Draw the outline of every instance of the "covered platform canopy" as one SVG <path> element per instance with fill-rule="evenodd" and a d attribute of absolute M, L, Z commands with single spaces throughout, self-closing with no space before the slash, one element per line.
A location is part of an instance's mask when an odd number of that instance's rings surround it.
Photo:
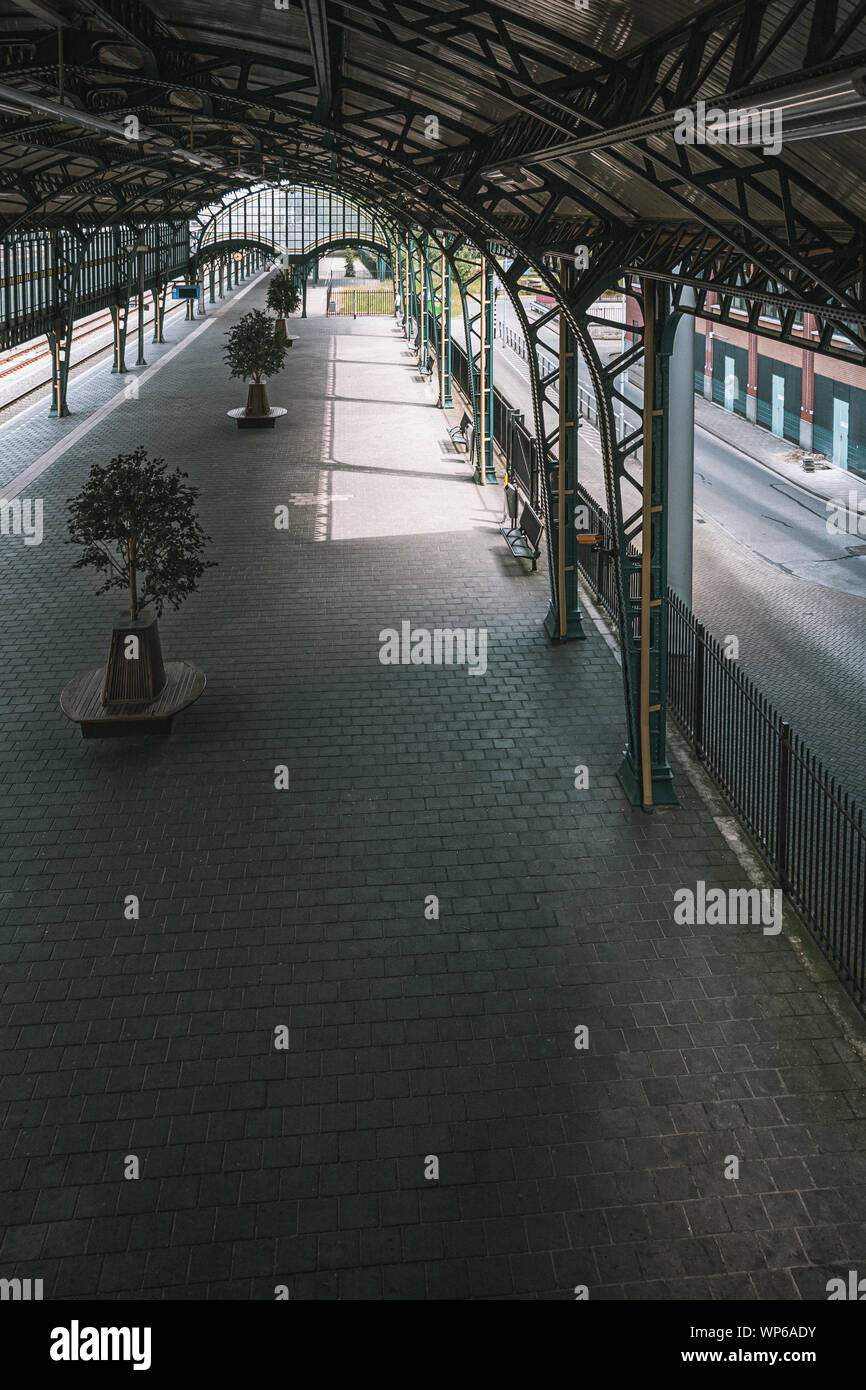
<path fill-rule="evenodd" d="M 183 5 L 89 0 L 3 0 L 4 61 L 2 226 L 12 228 L 190 217 L 215 194 L 253 180 L 299 176 L 346 191 L 363 189 L 369 202 L 390 208 L 406 224 L 457 231 L 477 241 L 495 237 L 532 259 L 572 250 L 578 230 L 594 242 L 597 262 L 615 247 L 643 269 L 673 270 L 703 233 L 703 265 L 719 256 L 729 272 L 753 264 L 754 290 L 794 296 L 818 307 L 857 311 L 865 171 L 862 139 L 864 38 L 862 5 L 810 0 L 576 6 L 569 2 L 497 4 L 316 0 L 285 7 L 262 0 L 191 0 Z M 688 148 L 675 142 L 673 112 L 701 101 L 739 108 L 776 97 L 790 128 L 776 155 L 726 142 Z"/>
<path fill-rule="evenodd" d="M 863 293 L 866 90 L 866 7 L 857 0 L 672 0 L 664 4 L 519 0 L 480 4 L 451 0 L 299 0 L 187 0 L 1 0 L 4 57 L 0 99 L 0 233 L 5 233 L 7 298 L 26 238 L 43 238 L 60 304 L 42 306 L 38 329 L 60 338 L 81 245 L 125 228 L 102 252 L 122 293 L 137 228 L 163 226 L 150 283 L 180 268 L 175 230 L 223 195 L 288 180 L 351 198 L 388 227 L 396 277 L 422 353 L 434 345 L 444 378 L 445 304 L 456 275 L 469 329 L 480 475 L 492 481 L 491 300 L 494 274 L 510 296 L 529 346 L 536 459 L 527 491 L 545 514 L 551 585 L 550 635 L 580 637 L 573 515 L 577 461 L 576 421 L 566 378 L 579 352 L 587 363 L 598 410 L 613 549 L 628 728 L 623 781 L 633 801 L 648 806 L 672 797 L 665 747 L 667 528 L 671 351 L 679 319 L 701 315 L 740 325 L 746 303 L 749 331 L 795 345 L 806 315 L 816 330 L 815 351 L 866 364 Z M 617 360 L 601 360 L 589 331 L 599 294 L 623 286 L 640 306 L 628 346 Z M 617 381 L 644 358 L 644 425 L 619 438 L 616 425 Z M 557 307 L 540 322 L 528 323 L 516 289 L 528 268 L 543 277 Z M 538 359 L 538 334 L 556 316 L 561 333 L 557 371 L 546 374 Z M 555 386 L 561 421 L 551 436 L 543 420 Z"/>

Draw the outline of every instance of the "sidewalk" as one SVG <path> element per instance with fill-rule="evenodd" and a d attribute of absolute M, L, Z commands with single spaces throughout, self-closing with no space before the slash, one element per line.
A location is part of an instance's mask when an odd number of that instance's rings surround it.
<path fill-rule="evenodd" d="M 501 489 L 477 487 L 392 320 L 307 319 L 269 396 L 289 411 L 273 431 L 239 433 L 225 411 L 244 397 L 221 363 L 224 330 L 265 295 L 248 281 L 244 297 L 141 384 L 140 397 L 72 421 L 90 428 L 48 464 L 43 418 L 14 423 L 24 462 L 39 463 L 47 526 L 40 547 L 0 541 L 3 743 L 0 759 L 2 1012 L 0 1276 L 43 1278 L 46 1297 L 272 1300 L 279 1284 L 293 1299 L 564 1299 L 585 1284 L 592 1299 L 825 1299 L 827 1280 L 866 1265 L 866 1029 L 798 933 L 675 921 L 679 887 L 750 888 L 725 812 L 706 800 L 674 752 L 679 805 L 647 816 L 627 805 L 616 780 L 624 733 L 620 672 L 600 631 L 588 621 L 586 642 L 552 646 L 541 633 L 549 583 L 513 559 L 498 531 Z M 94 463 L 139 443 L 189 472 L 217 564 L 183 608 L 161 619 L 163 652 L 203 667 L 208 689 L 165 739 L 84 742 L 57 707 L 69 674 L 104 657 L 116 597 L 98 597 L 65 541 L 65 505 Z M 484 632 L 486 668 L 382 660 L 384 630 Z M 140 897 L 140 920 L 125 920 L 127 894 Z M 140 1180 L 124 1179 L 126 1156 L 139 1158 Z M 289 789 L 276 790 L 275 768 L 289 769 Z M 280 506 L 289 507 L 289 530 L 273 525 Z"/>

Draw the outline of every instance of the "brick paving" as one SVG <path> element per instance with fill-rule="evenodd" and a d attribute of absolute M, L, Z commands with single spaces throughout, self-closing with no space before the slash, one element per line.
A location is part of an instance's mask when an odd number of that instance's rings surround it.
<path fill-rule="evenodd" d="M 264 297 L 258 286 L 39 478 L 47 531 L 39 548 L 3 537 L 2 781 L 2 1234 L 0 1276 L 44 1278 L 46 1297 L 272 1299 L 279 1284 L 295 1299 L 573 1298 L 578 1284 L 600 1299 L 824 1299 L 827 1278 L 866 1266 L 866 1119 L 860 1026 L 842 1023 L 788 941 L 751 927 L 677 926 L 672 899 L 677 885 L 746 886 L 744 872 L 682 769 L 679 806 L 646 816 L 626 806 L 615 781 L 624 727 L 618 668 L 591 623 L 587 642 L 554 648 L 541 634 L 548 582 L 514 562 L 498 533 L 499 489 L 477 489 L 390 320 L 307 320 L 270 397 L 290 410 L 274 432 L 238 432 L 223 413 L 244 396 L 221 364 L 222 327 Z M 141 442 L 189 471 L 219 566 L 161 627 L 164 653 L 201 664 L 209 686 L 166 741 L 83 742 L 57 707 L 62 684 L 105 652 L 116 598 L 97 597 L 64 541 L 63 508 L 93 462 Z M 488 669 L 380 664 L 379 632 L 399 625 L 488 629 Z M 140 921 L 126 921 L 122 902 L 140 896 Z M 278 505 L 290 507 L 289 533 L 273 526 Z M 590 788 L 575 790 L 576 765 L 589 766 Z M 723 1176 L 729 1154 L 742 1160 L 737 1181 Z M 275 790 L 276 766 L 289 768 L 289 790 Z M 129 1155 L 139 1158 L 139 1180 L 123 1178 Z M 579 1025 L 589 1027 L 589 1049 L 573 1046 Z M 280 1026 L 289 1027 L 288 1051 L 273 1046 Z"/>

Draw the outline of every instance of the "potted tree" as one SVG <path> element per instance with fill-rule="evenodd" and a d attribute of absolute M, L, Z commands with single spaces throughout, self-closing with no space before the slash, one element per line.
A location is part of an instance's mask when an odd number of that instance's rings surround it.
<path fill-rule="evenodd" d="M 272 320 L 261 310 L 252 310 L 241 318 L 227 333 L 224 358 L 230 368 L 230 377 L 250 381 L 245 408 L 228 413 L 237 420 L 239 426 L 260 424 L 273 426 L 276 417 L 285 413 L 284 408 L 271 408 L 265 383 L 261 378 L 273 376 L 283 366 L 287 344 L 284 339 L 275 334 Z"/>
<path fill-rule="evenodd" d="M 176 610 L 195 589 L 203 572 L 215 563 L 201 558 L 208 540 L 194 511 L 198 490 L 185 484 L 188 475 L 179 469 L 169 472 L 164 459 L 151 459 L 142 445 L 129 454 L 116 456 L 106 465 L 93 464 L 83 489 L 69 501 L 68 540 L 84 548 L 74 568 L 94 567 L 104 579 L 98 593 L 121 587 L 127 593 L 127 609 L 114 623 L 107 665 L 76 677 L 60 699 L 65 712 L 86 727 L 103 721 L 128 722 L 129 712 L 122 707 L 137 706 L 136 719 L 147 718 L 147 706 L 159 702 L 162 721 L 197 697 L 204 685 L 204 675 L 187 662 L 163 662 L 157 621 L 167 602 Z M 95 706 L 96 676 L 102 713 Z"/>
<path fill-rule="evenodd" d="M 301 295 L 289 271 L 282 270 L 274 274 L 268 284 L 266 306 L 276 314 L 275 334 L 285 340 L 288 347 L 292 346 L 293 340 L 288 334 L 286 319 L 289 315 L 296 313 L 300 305 Z"/>

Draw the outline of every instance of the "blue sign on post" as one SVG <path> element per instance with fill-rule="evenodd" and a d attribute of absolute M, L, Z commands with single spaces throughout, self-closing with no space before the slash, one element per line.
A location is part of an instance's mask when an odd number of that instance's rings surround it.
<path fill-rule="evenodd" d="M 199 296 L 199 288 L 196 284 L 192 286 L 174 286 L 172 290 L 172 298 L 175 300 L 196 300 Z"/>

